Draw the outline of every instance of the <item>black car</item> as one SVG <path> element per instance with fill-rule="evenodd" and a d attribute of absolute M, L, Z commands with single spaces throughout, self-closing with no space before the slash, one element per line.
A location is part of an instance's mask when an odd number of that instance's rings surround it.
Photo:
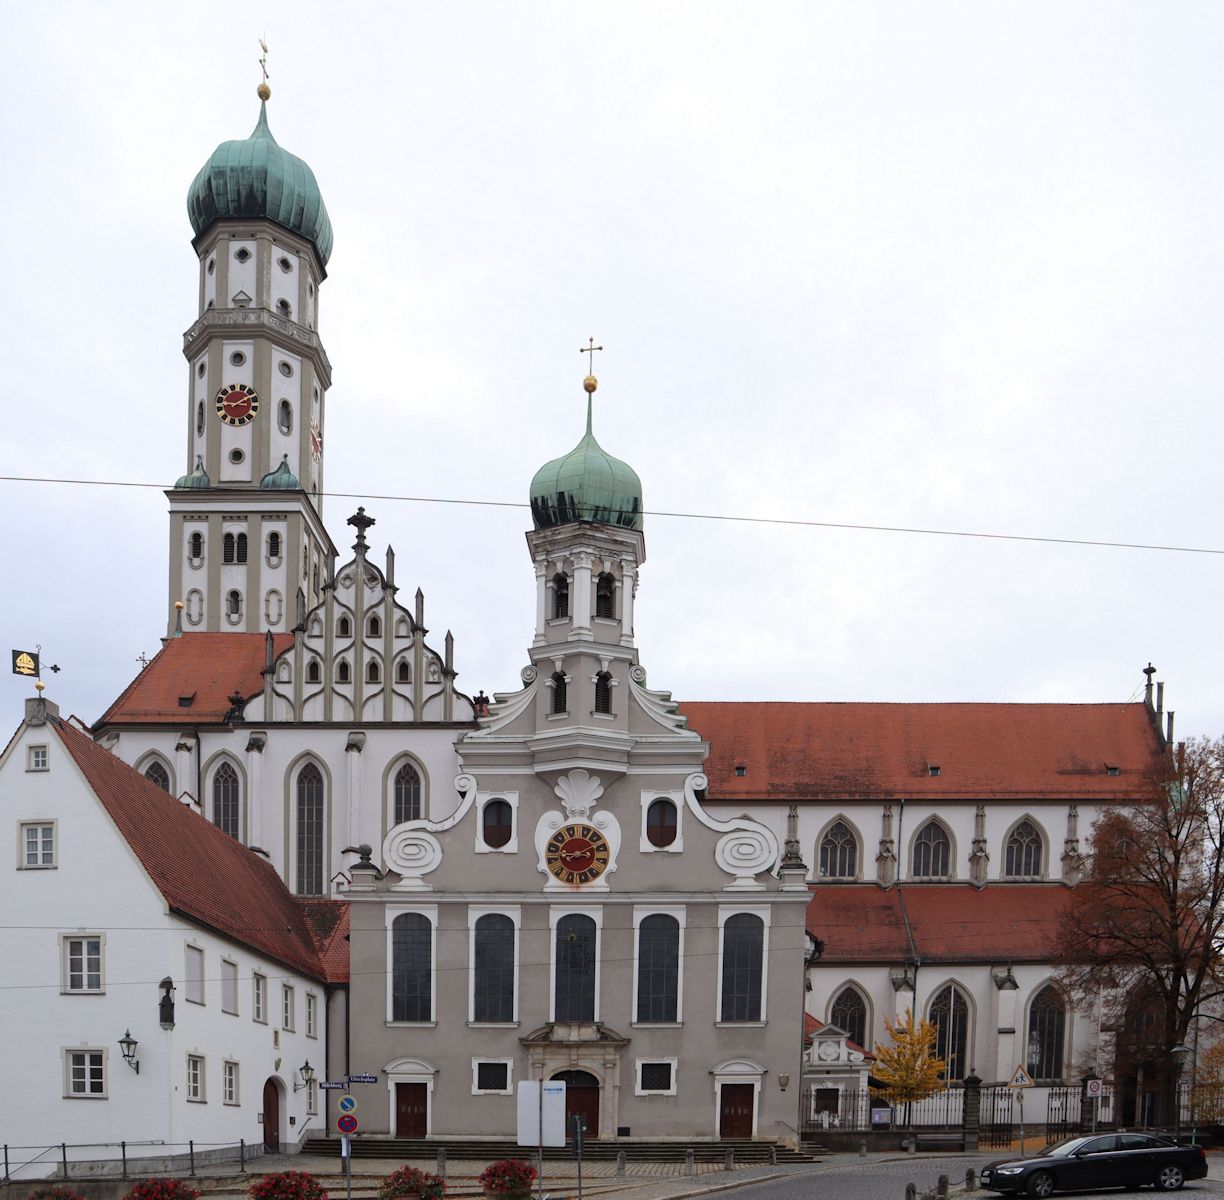
<path fill-rule="evenodd" d="M 980 1185 L 994 1191 L 1047 1197 L 1057 1190 L 1092 1190 L 1105 1187 L 1135 1188 L 1149 1183 L 1161 1190 L 1178 1190 L 1187 1179 L 1200 1179 L 1207 1175 L 1206 1155 L 1200 1146 L 1181 1146 L 1162 1138 L 1136 1133 L 1115 1133 L 1071 1138 L 1046 1146 L 1036 1157 L 1000 1160 L 989 1164 L 980 1172 Z"/>

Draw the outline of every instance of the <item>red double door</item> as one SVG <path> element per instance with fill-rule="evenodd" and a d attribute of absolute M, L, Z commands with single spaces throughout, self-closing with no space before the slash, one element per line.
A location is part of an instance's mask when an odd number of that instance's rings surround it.
<path fill-rule="evenodd" d="M 755 1087 L 751 1084 L 723 1084 L 720 1089 L 719 1138 L 750 1138 L 753 1134 L 753 1117 L 755 1097 Z"/>
<path fill-rule="evenodd" d="M 428 1113 L 427 1085 L 423 1083 L 397 1083 L 395 1088 L 396 1108 L 396 1138 L 423 1138 L 427 1136 Z"/>

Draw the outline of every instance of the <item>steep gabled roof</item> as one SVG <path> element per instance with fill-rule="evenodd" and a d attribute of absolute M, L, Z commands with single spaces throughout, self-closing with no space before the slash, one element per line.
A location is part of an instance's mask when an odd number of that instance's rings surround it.
<path fill-rule="evenodd" d="M 347 912 L 343 901 L 300 901 L 290 893 L 272 865 L 149 781 L 136 771 L 59 718 L 48 722 L 172 911 L 303 974 L 329 982 L 336 976 L 347 979 Z"/>
<path fill-rule="evenodd" d="M 825 943 L 820 965 L 871 963 L 903 964 L 911 954 L 905 919 L 907 913 L 916 951 L 924 966 L 935 963 L 1007 963 L 1055 961 L 1061 918 L 1075 900 L 1075 890 L 1060 884 L 990 884 L 980 890 L 969 884 L 904 884 L 904 911 L 897 887 L 885 889 L 873 883 L 853 884 L 826 883 L 814 885 L 807 912 L 807 928 Z"/>
<path fill-rule="evenodd" d="M 96 724 L 95 729 L 117 724 L 205 724 L 222 722 L 231 708 L 228 697 L 236 692 L 248 698 L 262 691 L 266 651 L 264 633 L 188 633 L 166 640 L 161 650 L 112 704 Z M 292 634 L 274 635 L 274 654 L 278 656 L 294 644 Z"/>
<path fill-rule="evenodd" d="M 1162 750 L 1145 704 L 833 703 L 729 703 L 685 702 L 679 711 L 712 747 L 706 768 L 712 800 L 888 800 L 902 797 L 939 799 L 1044 798 L 1103 802 L 1136 800 L 1150 787 Z"/>

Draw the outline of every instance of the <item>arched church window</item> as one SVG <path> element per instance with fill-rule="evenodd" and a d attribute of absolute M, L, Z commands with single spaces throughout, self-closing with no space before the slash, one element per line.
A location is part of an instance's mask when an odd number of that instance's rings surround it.
<path fill-rule="evenodd" d="M 202 559 L 203 555 L 203 537 L 201 533 L 196 532 L 191 535 L 189 542 L 189 554 L 192 559 L 198 561 Z"/>
<path fill-rule="evenodd" d="M 679 946 L 679 922 L 673 915 L 654 913 L 643 918 L 638 929 L 638 980 L 635 1021 L 670 1023 L 678 1020 Z"/>
<path fill-rule="evenodd" d="M 236 538 L 236 561 L 240 564 L 246 564 L 248 557 L 248 539 L 246 533 L 239 533 Z"/>
<path fill-rule="evenodd" d="M 268 558 L 274 561 L 279 559 L 281 554 L 281 537 L 279 533 L 274 531 L 268 534 L 267 543 L 267 552 Z"/>
<path fill-rule="evenodd" d="M 240 812 L 240 795 L 238 774 L 233 766 L 227 762 L 223 762 L 216 770 L 213 777 L 213 824 L 232 837 L 239 838 Z"/>
<path fill-rule="evenodd" d="M 381 681 L 379 665 L 376 661 L 372 660 L 367 663 L 366 679 L 368 683 L 377 684 Z"/>
<path fill-rule="evenodd" d="M 675 804 L 668 798 L 660 798 L 651 802 L 647 810 L 646 827 L 647 840 L 655 847 L 661 848 L 673 845 L 677 836 L 677 810 Z"/>
<path fill-rule="evenodd" d="M 1026 819 L 1020 822 L 1011 833 L 1006 846 L 1005 852 L 1004 875 L 1010 878 L 1039 878 L 1042 871 L 1042 841 L 1040 835 L 1034 825 Z"/>
<path fill-rule="evenodd" d="M 569 616 L 569 585 L 567 577 L 562 573 L 557 573 L 553 579 L 553 618 L 565 618 Z"/>
<path fill-rule="evenodd" d="M 407 658 L 402 658 L 398 661 L 397 668 L 397 683 L 402 684 L 411 684 L 411 669 L 410 664 Z"/>
<path fill-rule="evenodd" d="M 381 636 L 381 622 L 378 614 L 373 614 L 368 618 L 367 625 L 367 636 L 371 638 L 377 638 Z"/>
<path fill-rule="evenodd" d="M 597 930 L 594 920 L 589 915 L 572 913 L 559 918 L 556 929 L 554 1008 L 555 1020 L 561 1022 L 595 1020 L 595 984 L 597 941 Z"/>
<path fill-rule="evenodd" d="M 411 763 L 403 763 L 394 776 L 394 824 L 400 824 L 407 821 L 420 819 L 422 815 L 421 804 L 421 784 L 420 775 Z"/>
<path fill-rule="evenodd" d="M 615 577 L 609 572 L 602 572 L 598 578 L 596 588 L 596 617 L 615 619 Z"/>
<path fill-rule="evenodd" d="M 307 664 L 306 673 L 307 682 L 318 684 L 321 680 L 321 673 L 320 664 L 317 659 L 312 658 Z"/>
<path fill-rule="evenodd" d="M 847 1033 L 849 1038 L 861 1047 L 867 1047 L 867 1011 L 866 1004 L 861 994 L 854 987 L 846 986 L 836 997 L 830 1009 L 830 1022 Z"/>
<path fill-rule="evenodd" d="M 242 601 L 241 593 L 237 590 L 231 590 L 227 596 L 227 613 L 229 617 L 237 619 L 241 617 Z"/>
<path fill-rule="evenodd" d="M 552 693 L 551 712 L 555 715 L 567 713 L 567 690 L 566 677 L 563 673 L 558 671 L 553 674 L 551 678 L 553 686 Z"/>
<path fill-rule="evenodd" d="M 350 619 L 343 615 L 338 619 L 337 630 L 338 637 L 346 638 L 351 636 L 352 628 Z"/>
<path fill-rule="evenodd" d="M 919 831 L 914 840 L 912 860 L 912 877 L 917 878 L 943 879 L 948 877 L 950 860 L 950 843 L 946 832 L 938 822 L 931 820 Z"/>
<path fill-rule="evenodd" d="M 287 399 L 281 399 L 278 409 L 278 427 L 282 433 L 287 435 L 292 432 L 293 422 L 293 413 L 291 404 Z"/>
<path fill-rule="evenodd" d="M 337 682 L 346 684 L 351 682 L 351 673 L 349 664 L 346 659 L 342 659 L 337 663 L 336 672 L 336 676 Z"/>
<path fill-rule="evenodd" d="M 597 674 L 595 680 L 595 712 L 602 714 L 612 714 L 612 675 L 605 670 Z"/>
<path fill-rule="evenodd" d="M 1026 1051 L 1026 1061 L 1030 1073 L 1036 1081 L 1060 1080 L 1063 1075 L 1063 1054 L 1066 1032 L 1066 1006 L 1062 996 L 1054 985 L 1046 985 L 1033 999 L 1030 1006 Z"/>
<path fill-rule="evenodd" d="M 936 996 L 930 1005 L 929 1018 L 936 1030 L 935 1055 L 946 1062 L 944 1078 L 949 1081 L 962 1079 L 965 1075 L 967 1048 L 968 1022 L 968 1003 L 960 989 L 949 983 Z"/>
<path fill-rule="evenodd" d="M 296 867 L 297 893 L 303 895 L 323 895 L 324 808 L 324 786 L 322 774 L 316 765 L 308 762 L 299 772 L 296 785 Z"/>
<path fill-rule="evenodd" d="M 473 1019 L 478 1022 L 508 1023 L 514 1020 L 515 929 L 513 920 L 504 914 L 490 913 L 478 918 L 474 926 L 473 979 Z"/>
<path fill-rule="evenodd" d="M 426 1022 L 432 1020 L 432 925 L 428 917 L 419 913 L 402 913 L 394 919 L 392 926 L 392 1021 Z"/>
<path fill-rule="evenodd" d="M 511 840 L 513 828 L 513 811 L 511 805 L 505 799 L 495 798 L 485 803 L 482 813 L 482 837 L 485 844 L 492 848 L 499 849 L 507 845 Z"/>
<path fill-rule="evenodd" d="M 223 562 L 227 564 L 231 564 L 235 562 L 235 553 L 236 541 L 233 533 L 225 533 L 223 540 Z"/>
<path fill-rule="evenodd" d="M 822 839 L 819 854 L 819 875 L 823 878 L 855 878 L 857 874 L 857 841 L 852 832 L 846 824 L 839 820 L 832 825 Z"/>
<path fill-rule="evenodd" d="M 724 1022 L 756 1022 L 762 1019 L 764 924 L 759 916 L 749 913 L 737 913 L 727 918 L 722 927 L 722 967 L 720 1020 Z"/>
<path fill-rule="evenodd" d="M 170 779 L 168 770 L 161 762 L 154 760 L 145 768 L 144 777 L 165 792 L 170 793 L 171 789 Z"/>

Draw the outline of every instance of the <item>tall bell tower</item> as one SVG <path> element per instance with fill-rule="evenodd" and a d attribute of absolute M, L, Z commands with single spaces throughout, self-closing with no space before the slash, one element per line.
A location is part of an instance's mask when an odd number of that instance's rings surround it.
<path fill-rule="evenodd" d="M 259 118 L 249 138 L 221 143 L 195 177 L 186 199 L 199 263 L 198 318 L 183 337 L 188 369 L 186 472 L 166 494 L 170 502 L 168 625 L 172 633 L 177 623 L 176 601 L 183 601 L 183 631 L 287 632 L 295 625 L 299 595 L 307 608 L 319 600 L 334 563 L 335 549 L 322 523 L 323 459 L 326 393 L 331 381 L 330 363 L 318 333 L 319 294 L 332 246 L 332 227 L 313 172 L 305 162 L 281 148 L 270 131 L 266 112 L 270 89 L 261 83 Z"/>

